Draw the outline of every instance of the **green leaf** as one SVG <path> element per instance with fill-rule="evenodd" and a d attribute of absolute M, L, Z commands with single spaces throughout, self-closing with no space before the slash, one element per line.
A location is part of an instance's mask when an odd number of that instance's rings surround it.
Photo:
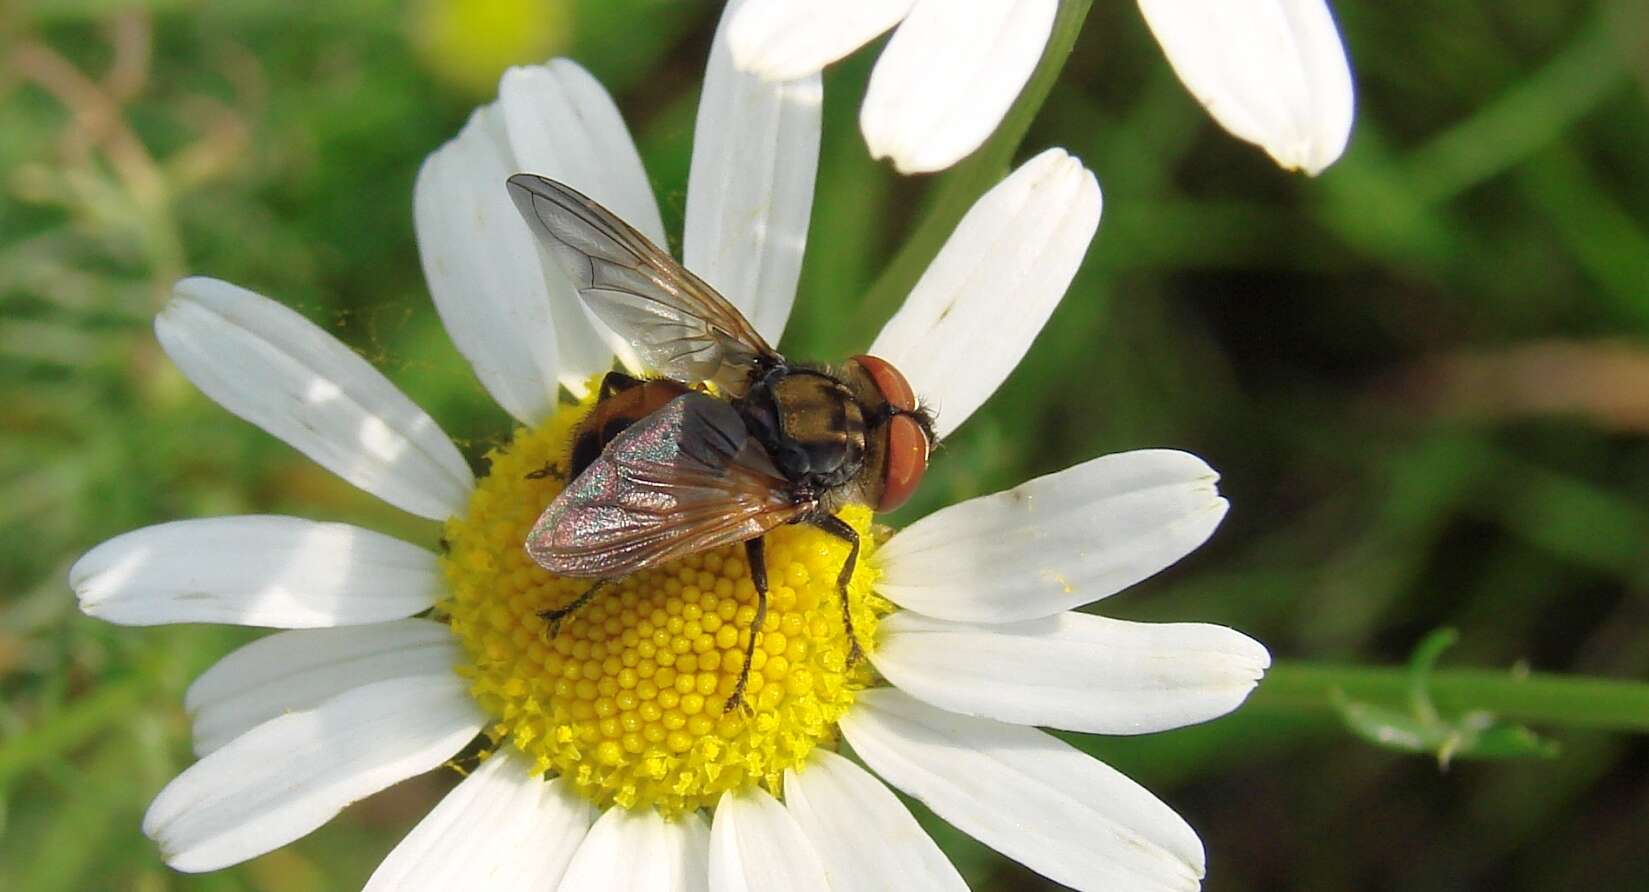
<path fill-rule="evenodd" d="M 1346 728 L 1357 736 L 1379 747 L 1405 752 L 1433 754 L 1445 770 L 1455 758 L 1551 758 L 1559 754 L 1557 743 L 1542 738 L 1524 726 L 1501 721 L 1489 710 L 1472 709 L 1451 720 L 1440 713 L 1433 701 L 1431 689 L 1433 671 L 1441 655 L 1460 638 L 1455 629 L 1441 628 L 1427 635 L 1413 651 L 1408 671 L 1407 710 L 1349 698 L 1338 688 L 1332 692 L 1333 704 Z"/>

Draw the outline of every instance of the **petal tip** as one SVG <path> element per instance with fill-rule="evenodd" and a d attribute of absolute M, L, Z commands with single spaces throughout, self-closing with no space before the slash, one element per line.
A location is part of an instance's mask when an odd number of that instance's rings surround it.
<path fill-rule="evenodd" d="M 769 83 L 779 83 L 818 73 L 823 67 L 789 65 L 781 58 L 774 58 L 758 36 L 744 33 L 739 27 L 740 17 L 736 15 L 729 36 L 728 46 L 734 67 L 738 72 L 756 77 Z"/>
<path fill-rule="evenodd" d="M 1343 138 L 1338 147 L 1328 151 L 1313 145 L 1295 146 L 1281 149 L 1268 146 L 1267 151 L 1280 168 L 1288 172 L 1302 174 L 1309 177 L 1317 177 L 1340 159 L 1344 152 L 1344 143 Z"/>
<path fill-rule="evenodd" d="M 758 12 L 752 13 L 760 4 L 747 4 L 733 12 L 726 25 L 727 45 L 736 69 L 756 74 L 761 63 L 766 39 Z"/>
<path fill-rule="evenodd" d="M 1227 499 L 1218 495 L 1210 486 L 1210 493 L 1214 495 L 1209 504 L 1201 513 L 1203 517 L 1208 518 L 1209 528 L 1208 535 L 1212 535 L 1213 530 L 1221 523 L 1230 510 L 1230 504 Z"/>
<path fill-rule="evenodd" d="M 892 164 L 896 172 L 906 176 L 932 173 L 945 168 L 949 164 L 936 164 L 916 158 L 909 154 L 903 153 L 894 153 L 891 157 Z"/>
<path fill-rule="evenodd" d="M 1344 150 L 1343 145 L 1341 148 L 1329 153 L 1302 162 L 1293 168 L 1307 176 L 1315 178 L 1320 175 L 1339 160 L 1343 156 Z"/>
<path fill-rule="evenodd" d="M 945 168 L 948 164 L 934 165 L 931 160 L 922 158 L 918 151 L 912 150 L 893 134 L 885 134 L 873 137 L 871 130 L 867 126 L 864 130 L 867 146 L 873 160 L 887 160 L 898 174 L 906 176 L 933 172 Z"/>
<path fill-rule="evenodd" d="M 1265 645 L 1254 638 L 1232 628 L 1233 641 L 1238 652 L 1238 657 L 1246 661 L 1246 666 L 1252 673 L 1253 679 L 1256 684 L 1262 679 L 1271 665 L 1272 657 Z"/>
<path fill-rule="evenodd" d="M 199 275 L 191 275 L 179 279 L 173 284 L 171 293 L 174 300 L 189 299 L 198 300 L 204 291 L 215 290 L 230 285 L 225 281 L 214 277 Z"/>
<path fill-rule="evenodd" d="M 170 821 L 169 794 L 172 784 L 168 783 L 153 799 L 146 810 L 140 825 L 142 833 L 161 847 L 163 858 L 169 862 L 177 854 L 164 837 L 165 825 Z"/>
<path fill-rule="evenodd" d="M 105 615 L 108 602 L 115 596 L 118 584 L 110 584 L 111 563 L 110 557 L 120 548 L 117 544 L 125 534 L 99 544 L 86 552 L 71 565 L 67 575 L 67 582 L 77 601 L 78 608 L 87 616 L 112 621 Z"/>
<path fill-rule="evenodd" d="M 95 568 L 90 564 L 90 560 L 97 552 L 101 546 L 94 546 L 75 561 L 70 567 L 67 574 L 67 582 L 70 589 L 76 595 L 77 599 L 84 601 L 91 593 L 87 591 L 89 580 L 97 574 Z"/>
<path fill-rule="evenodd" d="M 975 146 L 959 153 L 951 149 L 928 140 L 918 140 L 916 145 L 911 145 L 893 125 L 884 124 L 879 115 L 874 114 L 868 102 L 861 110 L 861 130 L 872 160 L 889 160 L 897 173 L 905 176 L 936 173 L 950 167 L 971 152 Z"/>
<path fill-rule="evenodd" d="M 497 94 L 500 98 L 509 90 L 513 89 L 524 81 L 540 74 L 547 74 L 551 70 L 549 65 L 529 64 L 509 65 L 500 75 L 497 87 Z"/>

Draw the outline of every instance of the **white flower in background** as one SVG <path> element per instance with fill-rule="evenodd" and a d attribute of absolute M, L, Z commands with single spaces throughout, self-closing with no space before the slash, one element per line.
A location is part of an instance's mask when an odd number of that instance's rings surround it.
<path fill-rule="evenodd" d="M 350 802 L 444 763 L 484 731 L 493 751 L 385 858 L 368 887 L 394 890 L 963 889 L 961 878 L 884 782 L 922 800 L 950 823 L 1050 878 L 1076 888 L 1197 888 L 1204 869 L 1201 843 L 1184 821 L 1140 786 L 1035 726 L 1114 734 L 1144 733 L 1207 720 L 1238 706 L 1269 664 L 1263 646 L 1223 626 L 1123 622 L 1071 611 L 1157 573 L 1205 541 L 1226 512 L 1212 470 L 1194 455 L 1158 449 L 1105 456 L 1000 493 L 947 507 L 880 541 L 870 535 L 850 592 L 871 665 L 849 669 L 833 581 L 846 549 L 810 527 L 769 533 L 770 609 L 747 690 L 754 714 L 724 714 L 754 599 L 737 547 L 638 574 L 573 617 L 552 641 L 537 613 L 584 588 L 527 563 L 524 532 L 561 484 L 538 470 L 563 457 L 579 413 L 558 399 L 564 386 L 590 405 L 589 382 L 629 352 L 592 322 L 553 263 L 539 253 L 503 187 L 506 174 L 531 170 L 573 184 L 663 243 L 659 215 L 633 144 L 611 99 L 581 67 L 559 60 L 506 73 L 498 97 L 424 164 L 414 195 L 419 244 L 438 311 L 484 387 L 523 425 L 479 480 L 437 424 L 364 360 L 289 308 L 210 278 L 181 281 L 155 326 L 167 354 L 205 394 L 364 490 L 445 527 L 442 553 L 349 525 L 266 515 L 185 520 L 129 532 L 92 549 L 70 572 L 84 612 L 119 623 L 217 622 L 288 629 L 231 652 L 189 688 L 197 761 L 158 794 L 142 825 L 177 870 L 210 871 L 271 851 L 317 828 Z M 870 351 L 897 364 L 938 412 L 941 435 L 963 423 L 1018 362 L 1070 283 L 1101 215 L 1098 183 L 1074 158 L 1052 149 L 1027 162 L 974 205 Z M 816 76 L 777 85 L 737 72 L 718 38 L 701 100 L 686 219 L 686 260 L 777 341 L 795 294 L 817 163 L 820 85 Z M 834 750 L 841 738 L 881 780 Z M 842 516 L 868 533 L 868 510 Z"/>
<path fill-rule="evenodd" d="M 888 157 L 903 174 L 943 170 L 978 148 L 996 128 L 1033 73 L 1050 37 L 1059 0 L 748 0 L 732 23 L 729 39 L 738 67 L 780 81 L 813 74 L 897 25 L 872 74 L 860 115 L 861 128 L 874 158 Z M 1283 167 L 1315 175 L 1334 162 L 1345 148 L 1352 122 L 1353 94 L 1348 58 L 1325 0 L 1139 0 L 1141 11 L 1181 81 L 1222 127 L 1242 139 L 1260 145 Z"/>

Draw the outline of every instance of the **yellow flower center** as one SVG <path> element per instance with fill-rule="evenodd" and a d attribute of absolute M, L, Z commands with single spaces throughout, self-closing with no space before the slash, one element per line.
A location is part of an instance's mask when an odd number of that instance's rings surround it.
<path fill-rule="evenodd" d="M 655 807 L 667 816 L 713 804 L 724 791 L 759 783 L 777 794 L 784 769 L 799 765 L 816 745 L 834 743 L 834 725 L 873 676 L 866 661 L 846 670 L 848 648 L 835 581 L 848 553 L 847 543 L 808 525 L 785 526 L 767 534 L 768 612 L 756 646 L 744 697 L 750 709 L 723 710 L 741 671 L 757 600 L 742 544 L 696 554 L 616 581 L 563 622 L 554 638 L 540 612 L 569 604 L 594 581 L 554 576 L 532 562 L 523 547 L 533 522 L 562 489 L 573 430 L 592 403 L 588 401 L 535 429 L 520 429 L 508 445 L 490 452 L 491 470 L 474 491 L 467 513 L 446 522 L 443 566 L 450 594 L 439 606 L 470 660 L 459 668 L 481 706 L 497 720 L 487 732 L 497 746 L 512 746 L 533 759 L 537 770 L 562 775 L 599 806 Z M 873 645 L 877 621 L 891 606 L 873 594 L 871 510 L 855 505 L 838 515 L 858 532 L 863 546 L 848 593 L 856 635 L 867 651 Z"/>

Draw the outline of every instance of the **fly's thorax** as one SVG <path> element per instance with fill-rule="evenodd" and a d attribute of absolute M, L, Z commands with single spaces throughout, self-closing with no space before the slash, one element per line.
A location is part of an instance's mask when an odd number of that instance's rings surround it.
<path fill-rule="evenodd" d="M 736 405 L 749 430 L 768 452 L 776 467 L 795 483 L 820 494 L 849 484 L 861 472 L 866 452 L 866 417 L 852 389 L 829 372 L 815 368 L 776 368 L 759 379 Z"/>

